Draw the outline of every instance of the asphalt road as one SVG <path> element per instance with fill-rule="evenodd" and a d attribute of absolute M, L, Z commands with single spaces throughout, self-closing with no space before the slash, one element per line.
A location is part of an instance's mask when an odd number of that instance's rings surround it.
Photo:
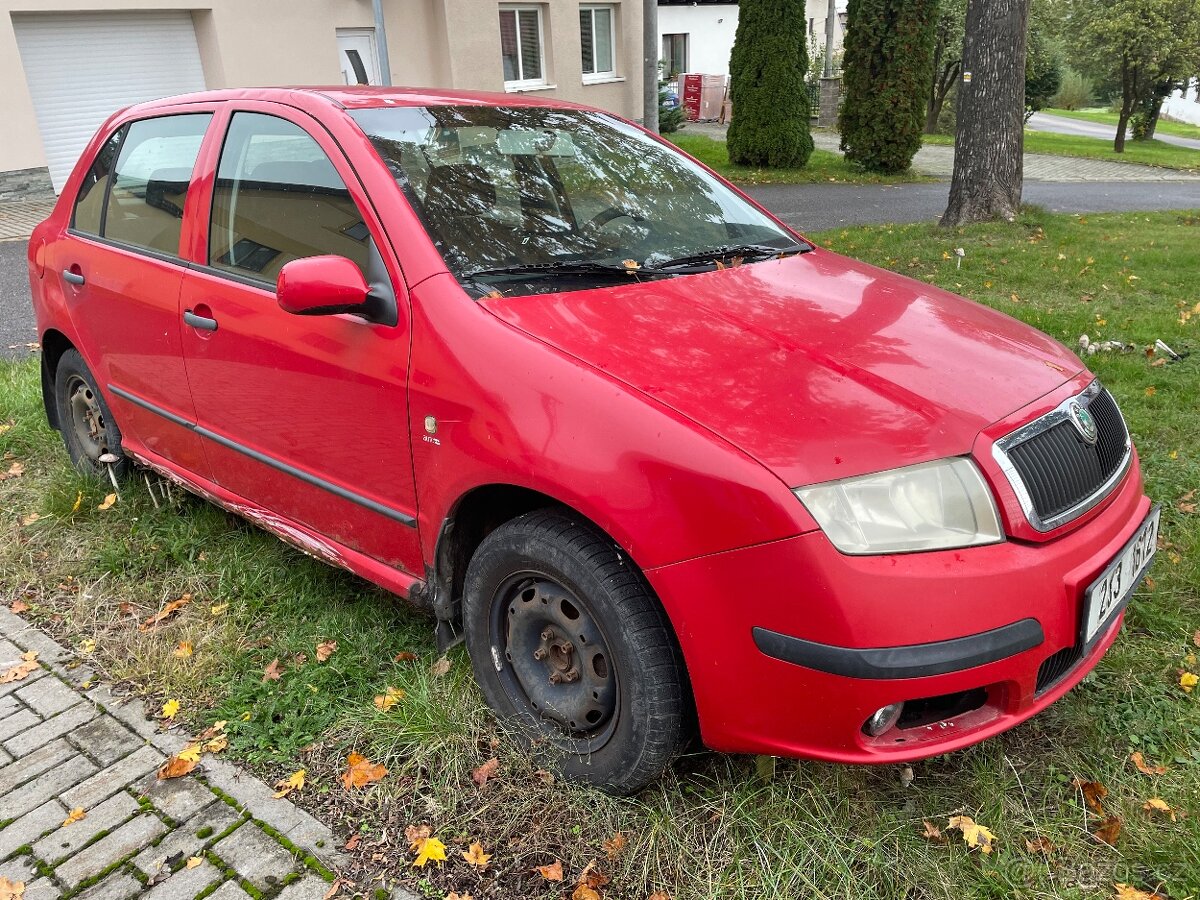
<path fill-rule="evenodd" d="M 945 209 L 949 188 L 948 182 L 898 185 L 772 185 L 749 188 L 748 193 L 802 233 L 855 225 L 935 221 Z M 1078 183 L 1026 182 L 1023 199 L 1053 212 L 1077 213 L 1171 209 L 1200 209 L 1200 182 Z M 26 244 L 22 241 L 0 242 L 0 356 L 19 358 L 28 354 L 25 344 L 36 339 L 25 262 Z"/>
<path fill-rule="evenodd" d="M 1114 139 L 1116 131 L 1115 125 L 1110 125 L 1039 112 L 1032 115 L 1027 124 L 1030 130 L 1105 139 L 1110 141 Z M 1155 139 L 1161 142 L 1192 149 L 1200 150 L 1200 139 L 1186 138 L 1168 134 L 1156 130 Z"/>
<path fill-rule="evenodd" d="M 26 241 L 0 241 L 0 357 L 17 358 L 28 356 L 29 352 L 25 345 L 37 339 L 31 303 L 26 260 Z"/>

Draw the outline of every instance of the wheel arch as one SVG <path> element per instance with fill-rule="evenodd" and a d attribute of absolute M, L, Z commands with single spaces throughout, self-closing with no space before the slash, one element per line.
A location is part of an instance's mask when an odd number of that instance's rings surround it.
<path fill-rule="evenodd" d="M 43 401 L 48 423 L 53 428 L 60 430 L 55 399 L 55 378 L 59 362 L 67 350 L 78 350 L 67 336 L 57 329 L 48 328 L 41 337 L 41 381 Z"/>

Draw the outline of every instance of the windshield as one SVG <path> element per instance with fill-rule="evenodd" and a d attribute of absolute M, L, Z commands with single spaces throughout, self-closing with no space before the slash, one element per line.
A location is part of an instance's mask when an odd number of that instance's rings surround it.
<path fill-rule="evenodd" d="M 516 284 L 533 291 L 571 290 L 624 278 L 668 277 L 735 262 L 746 262 L 809 249 L 710 174 L 633 126 L 598 112 L 529 107 L 443 106 L 365 109 L 351 112 L 415 207 L 450 268 L 469 291 L 509 293 Z"/>

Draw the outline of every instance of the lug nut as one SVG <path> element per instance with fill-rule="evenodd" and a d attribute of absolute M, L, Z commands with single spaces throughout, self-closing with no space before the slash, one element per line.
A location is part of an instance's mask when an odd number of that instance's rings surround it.
<path fill-rule="evenodd" d="M 538 660 L 543 660 L 547 655 L 546 649 L 540 648 L 535 649 L 533 653 L 533 657 Z"/>
<path fill-rule="evenodd" d="M 549 682 L 552 684 L 559 684 L 563 677 L 557 672 L 552 672 L 549 677 Z"/>
<path fill-rule="evenodd" d="M 553 632 L 548 629 L 541 632 L 541 639 L 548 641 L 553 638 Z"/>

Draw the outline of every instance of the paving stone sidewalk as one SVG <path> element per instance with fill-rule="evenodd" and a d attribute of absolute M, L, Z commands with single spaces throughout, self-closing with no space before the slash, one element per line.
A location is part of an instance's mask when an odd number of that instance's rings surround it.
<path fill-rule="evenodd" d="M 1165 182 L 1199 182 L 1200 176 L 1179 170 L 1106 160 L 1026 153 L 1024 157 L 1024 180 L 1064 183 Z M 940 145 L 923 145 L 913 158 L 913 170 L 945 180 L 953 175 L 954 147 Z M 685 128 L 685 133 L 701 134 L 722 141 L 726 138 L 727 126 L 714 123 L 688 123 Z M 828 130 L 813 131 L 814 147 L 833 152 L 840 152 L 840 136 L 836 132 Z"/>
<path fill-rule="evenodd" d="M 23 239 L 30 235 L 34 227 L 48 217 L 56 201 L 51 200 L 16 200 L 0 203 L 0 241 Z"/>
<path fill-rule="evenodd" d="M 35 651 L 38 668 L 22 679 L 0 685 L 0 879 L 24 883 L 23 900 L 122 900 L 137 896 L 160 900 L 264 898 L 271 900 L 323 900 L 347 859 L 328 828 L 286 799 L 274 799 L 270 787 L 227 762 L 207 756 L 190 776 L 160 781 L 156 772 L 169 755 L 180 752 L 190 741 L 186 735 L 162 731 L 146 717 L 141 700 L 124 701 L 114 695 L 85 664 L 19 616 L 0 607 L 0 674 L 22 662 L 23 654 Z M 83 808 L 87 815 L 69 825 L 64 824 L 73 810 Z M 398 890 L 393 897 L 415 900 L 414 895 Z"/>

